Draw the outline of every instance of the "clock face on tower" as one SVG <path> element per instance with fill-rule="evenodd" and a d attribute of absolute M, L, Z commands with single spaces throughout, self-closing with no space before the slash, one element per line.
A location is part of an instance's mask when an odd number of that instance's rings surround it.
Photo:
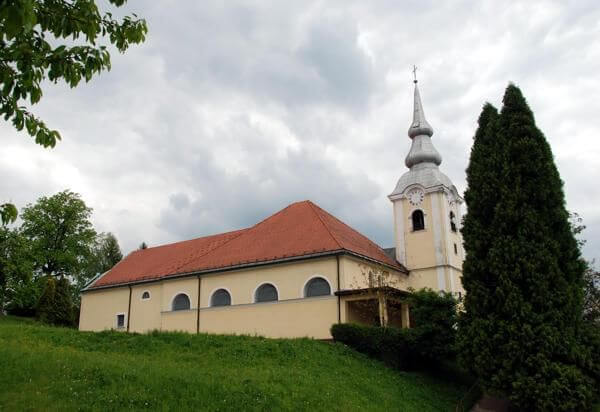
<path fill-rule="evenodd" d="M 407 197 L 411 205 L 416 206 L 422 203 L 422 202 L 424 198 L 424 193 L 422 190 L 418 189 L 413 189 L 408 192 Z"/>

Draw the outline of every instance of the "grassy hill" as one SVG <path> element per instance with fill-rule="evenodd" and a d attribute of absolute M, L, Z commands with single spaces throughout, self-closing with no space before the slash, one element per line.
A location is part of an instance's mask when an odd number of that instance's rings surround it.
<path fill-rule="evenodd" d="M 422 374 L 397 372 L 343 346 L 306 339 L 269 339 L 239 336 L 191 335 L 176 333 L 157 333 L 149 335 L 138 335 L 113 332 L 87 333 L 69 329 L 48 327 L 28 320 L 0 316 L 0 410 L 104 410 L 127 409 L 278 410 L 367 410 L 434 411 L 452 410 L 466 388 Z"/>

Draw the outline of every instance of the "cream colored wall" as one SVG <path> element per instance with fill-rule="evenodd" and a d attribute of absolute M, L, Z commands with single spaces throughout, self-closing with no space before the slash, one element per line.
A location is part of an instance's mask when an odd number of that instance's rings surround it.
<path fill-rule="evenodd" d="M 405 274 L 383 267 L 376 265 L 364 260 L 348 256 L 340 256 L 340 282 L 342 290 L 351 289 L 359 289 L 371 287 L 369 284 L 369 270 L 376 274 L 381 269 L 390 273 L 384 279 L 384 286 L 389 286 L 404 290 L 408 287 L 408 278 Z"/>
<path fill-rule="evenodd" d="M 197 308 L 198 290 L 198 277 L 187 277 L 185 278 L 180 278 L 170 279 L 162 281 L 162 291 L 161 302 L 162 312 L 167 312 L 172 311 L 172 303 L 175 296 L 181 293 L 187 294 L 190 299 L 190 307 L 193 309 Z"/>
<path fill-rule="evenodd" d="M 447 266 L 439 266 L 439 267 L 411 270 L 409 277 L 409 286 L 416 290 L 423 288 L 430 288 L 434 290 L 440 290 L 444 284 L 445 286 L 444 290 L 455 293 L 460 292 L 464 294 L 464 290 L 461 281 L 462 272 L 451 267 Z M 443 279 L 441 283 L 439 281 Z"/>
<path fill-rule="evenodd" d="M 409 280 L 409 284 L 413 289 L 418 290 L 424 288 L 430 288 L 435 290 L 439 290 L 438 281 L 438 277 L 437 268 L 433 267 L 434 268 L 422 269 L 416 269 L 410 271 Z"/>
<path fill-rule="evenodd" d="M 109 329 L 116 329 L 116 324 L 117 314 L 121 313 L 125 314 L 125 329 L 127 325 L 127 316 L 129 300 L 129 289 L 126 285 L 125 287 L 113 288 L 87 292 L 82 295 L 81 303 L 79 329 L 87 331 L 99 331 Z"/>
<path fill-rule="evenodd" d="M 272 337 L 283 336 L 308 336 L 318 338 L 330 338 L 329 327 L 338 320 L 337 297 L 333 295 L 337 288 L 337 262 L 335 256 L 234 271 L 223 272 L 202 276 L 200 287 L 200 332 L 259 334 Z M 197 332 L 198 277 L 186 277 L 132 286 L 130 332 L 144 332 L 155 330 Z M 126 314 L 129 300 L 129 287 L 85 292 L 82 297 L 82 319 L 80 323 L 82 330 L 100 330 L 110 328 L 116 323 L 116 314 L 119 309 Z M 303 298 L 306 281 L 316 276 L 326 278 L 330 284 L 332 294 L 326 297 Z M 254 303 L 254 291 L 261 283 L 270 282 L 278 289 L 279 301 L 272 303 Z M 233 307 L 209 308 L 211 294 L 220 287 L 230 291 Z M 191 309 L 186 311 L 172 311 L 172 301 L 178 293 L 186 293 L 190 297 Z M 150 300 L 140 300 L 144 291 L 150 291 Z"/>
<path fill-rule="evenodd" d="M 162 281 L 162 293 L 161 306 L 162 310 L 160 314 L 161 324 L 160 329 L 164 331 L 175 331 L 196 332 L 197 329 L 198 277 L 188 277 L 171 279 Z M 172 311 L 172 304 L 175 297 L 181 293 L 188 295 L 190 302 L 190 310 Z"/>
<path fill-rule="evenodd" d="M 320 339 L 331 339 L 329 330 L 332 324 L 337 323 L 337 297 L 333 296 L 319 297 L 281 301 L 223 307 L 202 308 L 200 312 L 200 331 L 211 333 L 257 335 L 276 338 L 283 337 L 310 337 Z"/>
<path fill-rule="evenodd" d="M 210 306 L 210 298 L 213 292 L 220 288 L 226 288 L 230 293 L 233 305 L 254 303 L 255 288 L 264 283 L 272 283 L 278 291 L 279 300 L 297 299 L 303 297 L 303 291 L 305 284 L 311 277 L 318 276 L 327 279 L 333 294 L 337 289 L 337 265 L 335 257 L 321 258 L 275 265 L 201 276 L 201 309 Z"/>
<path fill-rule="evenodd" d="M 436 290 L 442 289 L 453 292 L 463 291 L 460 278 L 464 253 L 461 236 L 459 231 L 461 214 L 457 204 L 449 204 L 447 195 L 443 191 L 426 193 L 422 204 L 416 207 L 411 205 L 408 199 L 401 199 L 402 207 L 395 210 L 403 210 L 404 223 L 404 243 L 406 251 L 406 266 L 410 271 L 408 286 L 417 289 L 427 287 Z M 413 232 L 411 216 L 415 209 L 423 210 L 425 217 L 425 230 Z M 451 231 L 449 212 L 454 211 L 458 232 Z M 454 253 L 454 244 L 456 244 L 458 253 Z"/>
<path fill-rule="evenodd" d="M 457 295 L 460 291 L 462 297 L 463 296 L 465 292 L 462 283 L 462 272 L 461 270 L 457 270 L 453 268 L 448 268 L 449 277 L 453 278 L 452 279 L 452 283 L 453 287 L 452 292 L 456 293 Z"/>
<path fill-rule="evenodd" d="M 180 331 L 194 333 L 197 331 L 197 309 L 189 309 L 191 310 L 186 310 L 163 312 L 161 315 L 161 330 L 166 331 Z"/>
<path fill-rule="evenodd" d="M 400 201 L 403 202 L 405 237 L 404 241 L 406 250 L 406 267 L 410 269 L 415 268 L 435 266 L 436 262 L 434 243 L 434 215 L 432 211 L 432 195 L 438 195 L 436 194 L 426 194 L 422 204 L 417 207 L 411 205 L 407 198 Z M 412 213 L 418 209 L 422 210 L 425 218 L 425 229 L 418 231 L 412 231 Z"/>
<path fill-rule="evenodd" d="M 130 331 L 142 333 L 154 330 L 161 330 L 161 319 L 162 283 L 150 283 L 148 284 L 134 285 L 132 288 L 130 323 Z M 142 294 L 147 290 L 150 294 L 150 299 L 142 300 Z"/>
<path fill-rule="evenodd" d="M 443 235 L 445 242 L 444 254 L 445 262 L 451 266 L 462 270 L 462 263 L 464 258 L 464 254 L 462 242 L 462 238 L 460 232 L 460 222 L 459 220 L 461 215 L 458 207 L 456 203 L 452 204 L 449 203 L 449 197 L 443 193 L 439 193 L 440 199 L 443 227 Z M 458 230 L 454 233 L 451 229 L 450 219 L 449 215 L 452 211 L 455 216 L 455 222 Z M 454 243 L 457 247 L 457 254 L 454 250 Z"/>

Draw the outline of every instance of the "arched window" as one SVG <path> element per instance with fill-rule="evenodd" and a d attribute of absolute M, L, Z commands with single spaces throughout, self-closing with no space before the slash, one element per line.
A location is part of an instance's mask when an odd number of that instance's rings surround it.
<path fill-rule="evenodd" d="M 322 296 L 331 294 L 330 284 L 324 278 L 320 277 L 313 278 L 306 284 L 304 294 L 305 297 Z"/>
<path fill-rule="evenodd" d="M 231 305 L 231 297 L 228 291 L 224 289 L 219 289 L 213 293 L 211 298 L 210 305 L 213 306 L 227 306 Z"/>
<path fill-rule="evenodd" d="M 422 211 L 420 210 L 415 210 L 412 214 L 412 219 L 413 231 L 424 230 L 424 215 Z"/>
<path fill-rule="evenodd" d="M 256 290 L 255 295 L 255 302 L 259 303 L 260 302 L 278 301 L 278 293 L 276 287 L 271 284 L 267 283 L 262 285 Z"/>
<path fill-rule="evenodd" d="M 189 297 L 185 294 L 183 293 L 179 293 L 181 294 L 176 295 L 174 299 L 173 298 L 172 309 L 174 311 L 185 310 L 189 310 L 190 308 L 190 301 Z"/>
<path fill-rule="evenodd" d="M 144 300 L 150 299 L 150 295 L 149 291 L 144 291 L 142 295 L 141 299 Z"/>
<path fill-rule="evenodd" d="M 449 214 L 451 230 L 454 232 L 457 232 L 457 227 L 455 221 L 455 216 L 453 212 L 451 210 Z"/>

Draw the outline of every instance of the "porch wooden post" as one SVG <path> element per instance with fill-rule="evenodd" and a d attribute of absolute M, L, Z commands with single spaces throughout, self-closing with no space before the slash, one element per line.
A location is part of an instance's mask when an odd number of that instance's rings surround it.
<path fill-rule="evenodd" d="M 408 303 L 401 303 L 401 318 L 402 328 L 409 328 L 410 326 L 409 307 Z"/>
<path fill-rule="evenodd" d="M 377 291 L 378 303 L 379 312 L 380 326 L 385 327 L 389 326 L 388 325 L 387 302 L 385 298 L 385 294 L 381 291 Z"/>

